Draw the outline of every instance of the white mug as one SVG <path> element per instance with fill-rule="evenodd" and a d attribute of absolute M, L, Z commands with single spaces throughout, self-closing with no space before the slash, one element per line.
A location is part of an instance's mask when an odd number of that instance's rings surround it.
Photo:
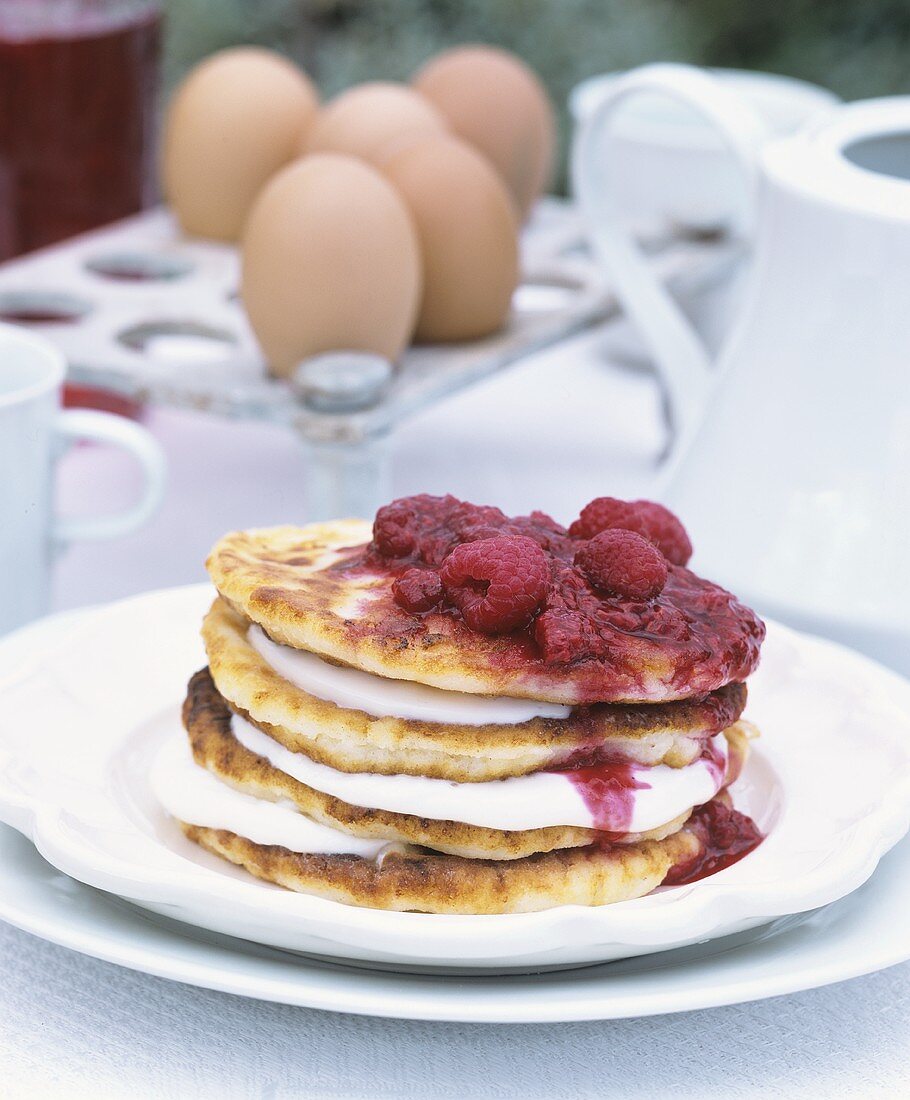
<path fill-rule="evenodd" d="M 51 566 L 55 552 L 73 541 L 104 539 L 126 534 L 148 520 L 163 496 L 165 469 L 163 454 L 148 431 L 123 417 L 89 410 L 59 410 L 60 392 L 66 365 L 59 351 L 39 337 L 9 325 L 0 325 L 0 635 L 47 612 Z M 127 509 L 116 514 L 82 518 L 58 518 L 53 511 L 53 478 L 55 462 L 71 444 L 80 440 L 111 443 L 129 452 L 141 464 L 145 485 L 140 499 Z"/>

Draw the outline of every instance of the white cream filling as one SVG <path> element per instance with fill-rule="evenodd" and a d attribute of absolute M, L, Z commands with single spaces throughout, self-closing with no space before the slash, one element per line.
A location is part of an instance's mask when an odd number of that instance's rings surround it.
<path fill-rule="evenodd" d="M 329 854 L 352 854 L 375 860 L 389 845 L 388 841 L 358 838 L 324 826 L 308 818 L 287 801 L 275 803 L 255 798 L 223 783 L 194 761 L 186 734 L 181 730 L 162 747 L 151 768 L 150 785 L 154 796 L 169 814 L 187 823 L 203 827 L 227 830 L 261 845 L 278 845 L 295 852 Z"/>
<path fill-rule="evenodd" d="M 503 830 L 526 830 L 555 826 L 593 827 L 593 814 L 579 790 L 566 773 L 542 772 L 501 780 L 467 783 L 416 776 L 341 772 L 288 749 L 237 715 L 232 717 L 232 730 L 239 743 L 268 760 L 271 765 L 309 787 L 355 806 Z M 637 781 L 648 786 L 630 791 L 631 819 L 599 820 L 598 827 L 612 831 L 642 832 L 654 829 L 713 797 L 722 785 L 722 769 L 701 758 L 686 767 L 632 767 Z M 719 758 L 726 762 L 728 744 L 721 733 L 710 742 Z"/>
<path fill-rule="evenodd" d="M 462 725 L 520 724 L 538 717 L 559 719 L 568 717 L 572 708 L 565 705 L 502 697 L 490 697 L 445 690 L 407 681 L 381 677 L 352 668 L 334 665 L 311 653 L 278 644 L 270 639 L 258 625 L 252 624 L 246 634 L 250 645 L 278 675 L 309 694 L 343 708 L 363 711 L 376 717 L 389 717 Z"/>

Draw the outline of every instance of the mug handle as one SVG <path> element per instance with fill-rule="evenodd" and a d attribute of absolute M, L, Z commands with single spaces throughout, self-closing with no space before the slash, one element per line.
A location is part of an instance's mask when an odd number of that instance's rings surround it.
<path fill-rule="evenodd" d="M 71 542 L 108 539 L 125 535 L 145 523 L 157 509 L 164 495 L 166 464 L 162 449 L 147 430 L 121 416 L 92 410 L 76 409 L 59 412 L 56 427 L 56 433 L 64 449 L 78 441 L 109 443 L 130 453 L 138 460 L 144 475 L 144 490 L 139 500 L 125 510 L 110 515 L 82 518 L 55 518 L 52 538 L 57 547 L 64 547 Z"/>
<path fill-rule="evenodd" d="M 768 136 L 766 125 L 753 109 L 706 72 L 689 65 L 664 63 L 641 67 L 621 77 L 582 123 L 573 144 L 571 159 L 572 190 L 581 212 L 595 257 L 602 265 L 621 304 L 651 352 L 669 400 L 677 440 L 689 435 L 703 410 L 713 379 L 711 356 L 700 337 L 664 285 L 655 276 L 642 251 L 623 222 L 622 211 L 604 168 L 604 137 L 620 104 L 642 92 L 661 93 L 694 109 L 713 125 L 738 163 L 747 185 L 749 200 L 745 231 L 748 235 L 754 223 L 756 190 L 759 176 L 757 152 Z"/>

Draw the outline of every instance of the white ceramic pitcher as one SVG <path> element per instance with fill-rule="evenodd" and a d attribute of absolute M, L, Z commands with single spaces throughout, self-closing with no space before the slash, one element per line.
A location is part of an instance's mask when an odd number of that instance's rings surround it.
<path fill-rule="evenodd" d="M 910 123 L 910 97 L 873 100 L 840 107 L 795 136 L 766 142 L 759 120 L 700 69 L 662 64 L 630 73 L 579 131 L 573 154 L 573 183 L 597 254 L 662 374 L 677 426 L 676 446 L 656 492 L 682 515 L 696 546 L 695 566 L 747 596 L 767 612 L 849 642 L 910 673 Z M 712 362 L 696 333 L 657 280 L 623 225 L 600 150 L 616 105 L 644 90 L 662 92 L 692 105 L 716 126 L 740 164 L 753 198 L 754 261 L 745 303 L 716 362 Z"/>

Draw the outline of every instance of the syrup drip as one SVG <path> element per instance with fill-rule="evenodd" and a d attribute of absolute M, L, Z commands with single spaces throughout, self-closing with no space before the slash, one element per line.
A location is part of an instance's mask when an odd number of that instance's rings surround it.
<path fill-rule="evenodd" d="M 636 774 L 648 770 L 628 763 L 614 762 L 606 762 L 556 773 L 565 775 L 580 794 L 592 816 L 592 827 L 599 830 L 621 834 L 628 832 L 632 819 L 635 790 L 650 789 L 650 784 L 640 780 Z"/>
<path fill-rule="evenodd" d="M 764 835 L 750 817 L 734 809 L 721 800 L 715 799 L 696 810 L 687 825 L 702 838 L 704 846 L 695 858 L 673 866 L 663 881 L 664 886 L 673 886 L 694 883 L 733 865 L 757 848 L 764 839 Z"/>
<path fill-rule="evenodd" d="M 709 741 L 704 747 L 700 758 L 707 766 L 714 781 L 718 787 L 723 783 L 727 770 L 727 757 L 721 747 Z"/>
<path fill-rule="evenodd" d="M 633 764 L 612 760 L 556 770 L 552 773 L 564 775 L 578 791 L 592 815 L 592 827 L 605 834 L 601 841 L 610 839 L 609 833 L 620 835 L 629 832 L 633 813 L 635 791 L 649 789 L 651 785 L 641 778 L 649 769 Z M 716 784 L 721 786 L 727 769 L 727 760 L 721 747 L 708 742 L 700 757 L 707 765 Z"/>

